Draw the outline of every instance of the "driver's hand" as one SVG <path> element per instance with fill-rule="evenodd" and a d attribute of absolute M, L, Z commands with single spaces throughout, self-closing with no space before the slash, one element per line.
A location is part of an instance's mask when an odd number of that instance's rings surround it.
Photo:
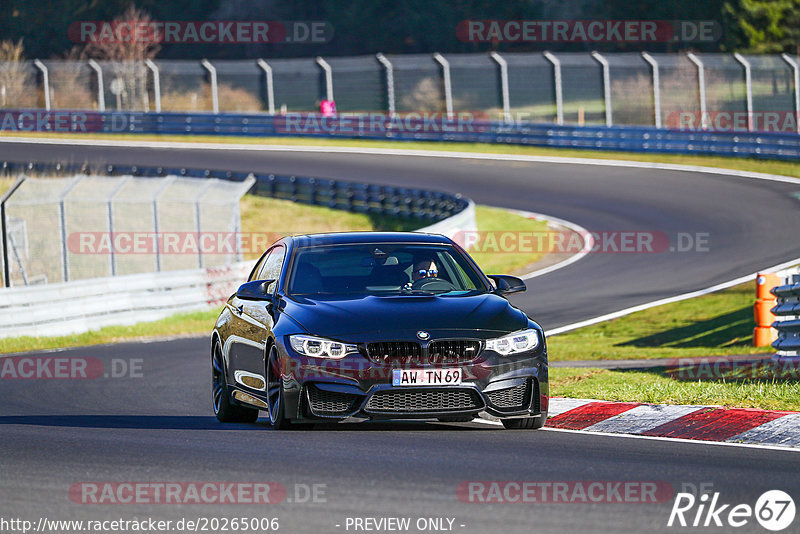
<path fill-rule="evenodd" d="M 411 290 L 412 288 L 412 282 L 409 282 L 405 284 L 402 289 L 405 290 Z"/>

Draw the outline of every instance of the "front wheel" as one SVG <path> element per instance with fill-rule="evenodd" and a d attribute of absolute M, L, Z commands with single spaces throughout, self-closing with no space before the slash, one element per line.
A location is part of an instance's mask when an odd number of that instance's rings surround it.
<path fill-rule="evenodd" d="M 267 360 L 266 368 L 268 406 L 270 423 L 273 428 L 277 430 L 281 430 L 288 429 L 291 425 L 291 421 L 285 416 L 282 377 L 280 362 L 276 345 L 273 344 L 270 348 Z"/>
<path fill-rule="evenodd" d="M 232 403 L 229 389 L 226 382 L 224 368 L 224 362 L 220 345 L 218 341 L 215 341 L 212 351 L 212 398 L 214 413 L 219 422 L 228 422 L 251 423 L 257 420 L 259 410 L 239 406 Z"/>
<path fill-rule="evenodd" d="M 502 423 L 505 429 L 539 429 L 543 427 L 546 421 L 546 417 L 540 416 L 542 417 L 528 417 L 524 418 L 502 419 Z"/>

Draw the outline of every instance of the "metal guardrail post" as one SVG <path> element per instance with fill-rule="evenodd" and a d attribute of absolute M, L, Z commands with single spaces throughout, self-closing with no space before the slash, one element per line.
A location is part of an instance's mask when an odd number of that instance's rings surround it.
<path fill-rule="evenodd" d="M 797 133 L 800 133 L 800 114 L 800 66 L 794 57 L 792 57 L 784 53 L 781 56 L 784 61 L 791 67 L 793 72 L 794 94 L 794 110 L 795 116 L 794 116 L 797 127 Z"/>
<path fill-rule="evenodd" d="M 489 55 L 499 66 L 500 70 L 501 86 L 501 93 L 503 112 L 504 122 L 511 123 L 510 100 L 509 93 L 508 68 L 506 60 L 496 52 L 492 51 Z"/>
<path fill-rule="evenodd" d="M 782 285 L 772 288 L 770 292 L 777 297 L 777 305 L 770 310 L 779 320 L 775 321 L 772 326 L 778 331 L 778 338 L 772 345 L 778 352 L 777 357 L 800 357 L 800 309 L 800 270 L 792 269 L 784 272 Z"/>
<path fill-rule="evenodd" d="M 49 77 L 49 73 L 48 69 L 39 59 L 35 59 L 33 62 L 36 67 L 42 72 L 43 79 L 43 83 L 45 102 L 45 110 L 50 111 L 51 107 L 50 94 Z"/>
<path fill-rule="evenodd" d="M 754 131 L 753 110 L 752 88 L 751 67 L 750 63 L 740 54 L 737 52 L 733 54 L 735 59 L 743 66 L 745 77 L 746 99 L 746 106 L 748 131 Z"/>
<path fill-rule="evenodd" d="M 564 121 L 563 112 L 563 93 L 561 67 L 561 63 L 555 55 L 546 50 L 543 54 L 546 59 L 551 62 L 554 68 L 554 79 L 556 107 L 556 123 L 559 125 L 563 125 Z"/>
<path fill-rule="evenodd" d="M 660 81 L 659 63 L 651 55 L 646 52 L 642 52 L 643 59 L 651 66 L 652 70 L 653 97 L 654 101 L 654 126 L 658 128 L 662 127 L 661 106 Z"/>
<path fill-rule="evenodd" d="M 262 59 L 258 59 L 257 62 L 258 66 L 264 71 L 266 80 L 266 90 L 268 110 L 269 114 L 274 115 L 275 113 L 274 87 L 273 76 L 273 72 L 271 67 L 267 62 Z"/>
<path fill-rule="evenodd" d="M 706 102 L 706 94 L 705 81 L 704 66 L 701 60 L 694 53 L 689 52 L 686 57 L 695 64 L 697 68 L 698 80 L 699 100 L 701 119 L 701 126 L 703 130 L 708 129 L 708 118 Z"/>
<path fill-rule="evenodd" d="M 104 89 L 102 68 L 94 59 L 90 59 L 87 64 L 95 71 L 97 76 L 98 92 L 97 100 L 98 102 L 98 111 L 105 111 L 105 102 Z"/>
<path fill-rule="evenodd" d="M 610 67 L 608 61 L 598 52 L 594 51 L 591 55 L 602 66 L 604 94 L 605 118 L 606 126 L 610 127 L 613 125 L 610 78 Z"/>
<path fill-rule="evenodd" d="M 330 101 L 334 101 L 333 85 L 332 74 L 332 69 L 329 63 L 322 58 L 319 55 L 316 59 L 316 63 L 322 68 L 325 74 L 326 84 L 326 99 Z"/>
<path fill-rule="evenodd" d="M 396 112 L 395 103 L 395 91 L 393 71 L 393 65 L 381 52 L 376 55 L 377 60 L 385 67 L 385 75 L 387 90 L 387 110 L 390 116 L 394 116 Z"/>
<path fill-rule="evenodd" d="M 5 287 L 11 287 L 10 278 L 10 267 L 8 255 L 8 235 L 6 214 L 5 207 L 6 202 L 23 183 L 27 177 L 26 175 L 20 175 L 14 183 L 10 187 L 0 198 L 0 238 L 2 249 L 3 281 Z"/>
<path fill-rule="evenodd" d="M 452 92 L 450 70 L 450 63 L 438 52 L 433 54 L 433 58 L 441 65 L 443 73 L 443 79 L 445 98 L 445 106 L 448 120 L 453 118 L 453 107 Z"/>
<path fill-rule="evenodd" d="M 160 72 L 158 66 L 150 59 L 146 59 L 145 62 L 146 66 L 150 69 L 153 75 L 154 88 L 155 110 L 157 113 L 161 113 L 161 99 L 160 76 Z"/>
<path fill-rule="evenodd" d="M 201 64 L 209 73 L 211 83 L 212 99 L 212 105 L 213 113 L 218 114 L 219 112 L 218 92 L 217 79 L 217 75 L 216 68 L 206 59 L 201 60 Z"/>

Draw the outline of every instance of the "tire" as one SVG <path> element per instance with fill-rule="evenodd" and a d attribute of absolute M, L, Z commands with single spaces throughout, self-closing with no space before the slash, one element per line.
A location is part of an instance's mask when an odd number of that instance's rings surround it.
<path fill-rule="evenodd" d="M 522 429 L 539 429 L 544 426 L 546 418 L 544 417 L 531 417 L 529 418 L 524 418 L 502 419 L 502 423 L 505 429 L 513 430 Z"/>
<path fill-rule="evenodd" d="M 278 357 L 278 351 L 276 345 L 272 344 L 270 348 L 266 362 L 266 381 L 269 417 L 271 426 L 277 430 L 284 430 L 289 429 L 292 425 L 290 420 L 285 416 L 283 387 L 281 375 L 280 363 Z"/>
<path fill-rule="evenodd" d="M 225 379 L 224 364 L 222 353 L 219 341 L 215 341 L 212 351 L 212 404 L 216 418 L 221 422 L 227 423 L 231 422 L 240 423 L 252 423 L 257 420 L 259 410 L 245 407 L 233 404 L 231 400 L 231 394 Z"/>
<path fill-rule="evenodd" d="M 438 421 L 447 423 L 452 422 L 469 422 L 473 420 L 475 416 L 450 416 L 446 417 L 438 417 Z"/>

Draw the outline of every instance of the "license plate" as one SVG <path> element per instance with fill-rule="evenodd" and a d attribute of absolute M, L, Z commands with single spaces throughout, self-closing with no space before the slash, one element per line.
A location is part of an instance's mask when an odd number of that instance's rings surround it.
<path fill-rule="evenodd" d="M 446 385 L 460 385 L 462 380 L 462 372 L 459 367 L 458 369 L 397 369 L 393 370 L 393 375 L 392 386 L 423 386 Z"/>

